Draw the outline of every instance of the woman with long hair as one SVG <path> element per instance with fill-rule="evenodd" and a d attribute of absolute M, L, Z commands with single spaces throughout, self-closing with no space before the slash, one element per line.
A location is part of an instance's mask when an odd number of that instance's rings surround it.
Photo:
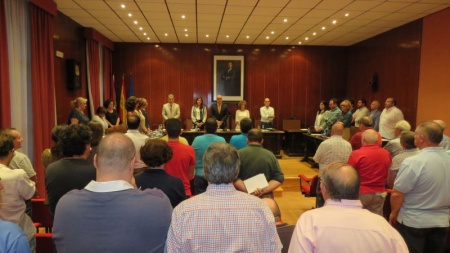
<path fill-rule="evenodd" d="M 200 129 L 204 129 L 204 123 L 206 122 L 207 116 L 207 110 L 205 105 L 203 105 L 203 101 L 202 97 L 198 97 L 194 106 L 192 107 L 191 112 L 191 116 L 192 122 L 194 126 Z"/>
<path fill-rule="evenodd" d="M 238 110 L 236 110 L 235 117 L 235 129 L 236 131 L 240 131 L 240 121 L 245 118 L 250 118 L 250 114 L 248 110 L 246 109 L 247 105 L 247 101 L 243 100 L 238 103 Z"/>
<path fill-rule="evenodd" d="M 106 110 L 105 117 L 107 121 L 108 125 L 108 127 L 118 126 L 120 122 L 119 114 L 115 108 L 115 101 L 110 99 L 108 100 L 106 100 L 103 105 Z"/>
<path fill-rule="evenodd" d="M 318 133 L 322 132 L 325 127 L 326 124 L 325 123 L 324 116 L 326 112 L 329 108 L 328 109 L 328 104 L 326 100 L 321 100 L 319 106 L 319 110 L 317 111 L 316 118 L 314 125 L 314 132 L 318 132 Z"/>

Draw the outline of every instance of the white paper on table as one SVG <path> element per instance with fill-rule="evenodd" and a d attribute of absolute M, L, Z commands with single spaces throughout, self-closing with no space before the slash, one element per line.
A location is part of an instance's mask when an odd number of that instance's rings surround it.
<path fill-rule="evenodd" d="M 248 193 L 253 193 L 257 188 L 261 189 L 269 185 L 263 173 L 261 173 L 259 174 L 254 176 L 248 179 L 243 181 L 247 190 Z"/>

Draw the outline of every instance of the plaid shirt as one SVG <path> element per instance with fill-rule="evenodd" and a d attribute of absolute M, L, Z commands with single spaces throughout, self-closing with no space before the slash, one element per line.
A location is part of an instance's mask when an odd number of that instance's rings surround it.
<path fill-rule="evenodd" d="M 222 184 L 220 185 L 210 184 L 205 193 L 198 195 L 179 204 L 174 210 L 166 244 L 167 252 L 276 252 L 280 252 L 282 245 L 277 233 L 273 215 L 267 206 L 258 198 L 248 194 L 235 190 L 233 184 Z"/>

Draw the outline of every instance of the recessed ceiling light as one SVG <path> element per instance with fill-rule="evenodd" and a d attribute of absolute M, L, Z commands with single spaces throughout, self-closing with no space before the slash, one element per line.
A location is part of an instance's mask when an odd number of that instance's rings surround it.
<path fill-rule="evenodd" d="M 246 38 L 249 39 L 251 37 L 247 35 Z"/>
<path fill-rule="evenodd" d="M 273 31 L 271 31 L 272 36 L 275 32 Z"/>
<path fill-rule="evenodd" d="M 337 23 L 337 20 L 333 20 L 332 23 L 335 24 Z"/>
<path fill-rule="evenodd" d="M 298 44 L 302 44 L 301 40 L 300 42 L 299 40 Z"/>
<path fill-rule="evenodd" d="M 324 26 L 323 25 L 322 30 L 325 30 L 327 28 Z"/>
<path fill-rule="evenodd" d="M 313 32 L 313 36 L 317 35 L 316 34 L 316 32 Z"/>
<path fill-rule="evenodd" d="M 150 40 L 150 37 L 147 37 L 147 40 Z"/>
<path fill-rule="evenodd" d="M 189 31 L 187 30 L 189 29 L 184 29 L 185 32 Z"/>
<path fill-rule="evenodd" d="M 309 38 L 307 37 L 305 37 L 306 42 Z"/>
<path fill-rule="evenodd" d="M 269 39 L 269 36 L 266 36 L 266 39 Z"/>
<path fill-rule="evenodd" d="M 349 13 L 345 13 L 345 17 L 348 17 L 349 15 Z"/>
<path fill-rule="evenodd" d="M 286 17 L 283 21 L 284 21 L 285 23 L 289 21 L 288 20 Z"/>
<path fill-rule="evenodd" d="M 126 7 L 125 4 L 121 4 L 121 8 L 125 8 Z"/>
<path fill-rule="evenodd" d="M 226 35 L 226 38 L 229 38 L 229 35 Z"/>
<path fill-rule="evenodd" d="M 290 38 L 288 36 L 284 39 L 288 40 Z"/>
<path fill-rule="evenodd" d="M 138 29 L 142 31 L 144 29 L 142 27 L 138 27 L 140 28 Z"/>
<path fill-rule="evenodd" d="M 209 36 L 209 34 L 206 34 L 207 39 Z"/>
<path fill-rule="evenodd" d="M 186 19 L 184 18 L 187 16 L 183 15 L 181 17 L 182 19 Z"/>
<path fill-rule="evenodd" d="M 185 34 L 185 37 L 188 37 L 188 34 Z"/>
<path fill-rule="evenodd" d="M 138 24 L 138 21 L 136 20 L 135 19 L 134 24 Z"/>
<path fill-rule="evenodd" d="M 163 34 L 167 37 L 168 35 L 168 33 Z"/>
<path fill-rule="evenodd" d="M 145 36 L 147 36 L 147 33 L 145 32 L 142 34 Z"/>
<path fill-rule="evenodd" d="M 128 16 L 131 17 L 132 17 L 132 13 L 128 13 Z"/>

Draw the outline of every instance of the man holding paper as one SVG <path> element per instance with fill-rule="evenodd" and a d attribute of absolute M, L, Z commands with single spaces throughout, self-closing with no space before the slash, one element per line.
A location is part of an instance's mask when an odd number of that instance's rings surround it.
<path fill-rule="evenodd" d="M 273 194 L 272 192 L 282 184 L 284 180 L 284 175 L 275 156 L 270 151 L 265 149 L 262 147 L 263 139 L 263 132 L 259 129 L 251 129 L 248 133 L 247 139 L 248 141 L 248 146 L 242 149 L 238 150 L 239 158 L 240 156 L 241 165 L 238 178 L 234 183 L 236 189 L 245 192 L 247 192 L 259 197 L 268 197 L 273 198 Z M 250 182 L 254 182 L 254 177 L 262 173 L 267 181 L 262 183 L 259 179 L 260 187 L 252 188 L 247 189 L 245 181 L 251 178 Z"/>

